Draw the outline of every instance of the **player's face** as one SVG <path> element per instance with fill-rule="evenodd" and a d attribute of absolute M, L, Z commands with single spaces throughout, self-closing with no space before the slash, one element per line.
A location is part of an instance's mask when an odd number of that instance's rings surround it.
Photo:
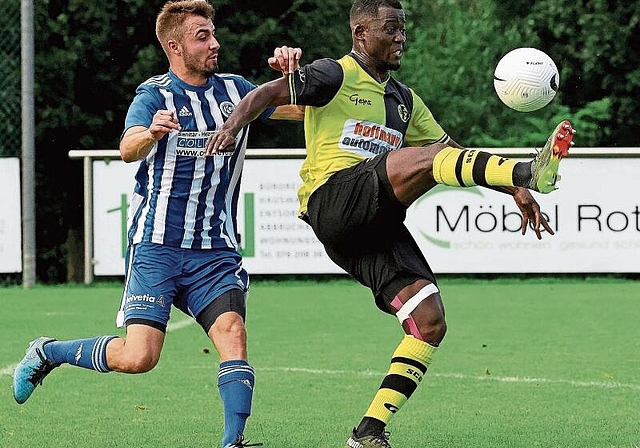
<path fill-rule="evenodd" d="M 217 71 L 218 67 L 218 53 L 220 46 L 215 37 L 215 28 L 211 20 L 200 16 L 192 15 L 185 20 L 184 25 L 184 34 L 182 48 L 182 55 L 185 67 L 193 74 L 202 77 L 207 78 Z"/>
<path fill-rule="evenodd" d="M 406 22 L 404 10 L 387 7 L 380 7 L 378 14 L 378 18 L 371 20 L 368 25 L 367 36 L 365 43 L 365 51 L 375 62 L 379 70 L 397 70 L 400 66 L 406 40 Z"/>

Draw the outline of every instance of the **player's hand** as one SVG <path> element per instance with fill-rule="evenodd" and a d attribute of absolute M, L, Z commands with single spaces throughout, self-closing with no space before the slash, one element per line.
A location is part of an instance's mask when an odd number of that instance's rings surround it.
<path fill-rule="evenodd" d="M 542 239 L 541 230 L 541 225 L 549 234 L 554 235 L 554 232 L 545 218 L 540 211 L 540 206 L 527 189 L 519 187 L 517 187 L 513 195 L 515 201 L 522 214 L 521 233 L 525 235 L 528 227 L 531 226 L 536 234 L 537 238 L 540 240 Z"/>
<path fill-rule="evenodd" d="M 236 139 L 234 135 L 230 132 L 226 130 L 220 130 L 210 136 L 206 144 L 204 152 L 205 156 L 209 156 L 214 154 L 227 153 L 225 154 L 232 153 L 235 149 Z"/>
<path fill-rule="evenodd" d="M 148 128 L 149 132 L 154 140 L 158 141 L 165 135 L 173 130 L 180 130 L 181 128 L 178 119 L 171 110 L 158 110 L 154 115 L 150 127 Z"/>
<path fill-rule="evenodd" d="M 269 66 L 275 70 L 280 71 L 286 76 L 293 72 L 295 69 L 299 68 L 299 62 L 302 55 L 302 50 L 299 48 L 294 48 L 286 46 L 278 47 L 274 50 L 274 55 L 268 59 Z"/>

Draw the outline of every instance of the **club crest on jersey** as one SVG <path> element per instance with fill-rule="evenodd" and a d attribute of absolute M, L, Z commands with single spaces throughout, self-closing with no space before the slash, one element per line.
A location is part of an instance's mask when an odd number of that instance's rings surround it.
<path fill-rule="evenodd" d="M 410 118 L 410 114 L 408 108 L 402 103 L 398 105 L 398 113 L 401 120 L 406 123 L 409 119 Z"/>
<path fill-rule="evenodd" d="M 235 105 L 231 102 L 227 101 L 225 101 L 220 104 L 220 110 L 223 115 L 228 118 L 234 110 L 235 109 Z"/>

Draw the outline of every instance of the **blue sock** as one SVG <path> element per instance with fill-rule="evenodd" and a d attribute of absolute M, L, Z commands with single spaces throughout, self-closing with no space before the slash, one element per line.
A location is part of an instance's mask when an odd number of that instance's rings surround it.
<path fill-rule="evenodd" d="M 224 435 L 222 441 L 222 447 L 224 447 L 237 439 L 239 435 L 243 434 L 247 419 L 250 415 L 255 378 L 254 369 L 244 359 L 221 362 L 218 377 L 218 386 L 223 405 L 224 413 Z"/>
<path fill-rule="evenodd" d="M 106 363 L 106 347 L 108 342 L 117 336 L 99 336 L 94 338 L 63 341 L 55 341 L 45 344 L 43 348 L 47 358 L 58 365 L 65 363 L 101 372 L 108 372 L 111 370 Z"/>

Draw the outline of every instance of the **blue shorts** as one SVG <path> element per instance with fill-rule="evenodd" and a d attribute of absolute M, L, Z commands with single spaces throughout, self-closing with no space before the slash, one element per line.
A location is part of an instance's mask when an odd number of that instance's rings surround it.
<path fill-rule="evenodd" d="M 125 263 L 126 271 L 124 294 L 116 320 L 118 328 L 133 322 L 143 322 L 164 331 L 169 320 L 172 305 L 194 318 L 206 307 L 226 292 L 235 289 L 247 293 L 249 285 L 248 273 L 243 269 L 241 255 L 233 249 L 185 249 L 144 242 L 128 247 Z"/>

